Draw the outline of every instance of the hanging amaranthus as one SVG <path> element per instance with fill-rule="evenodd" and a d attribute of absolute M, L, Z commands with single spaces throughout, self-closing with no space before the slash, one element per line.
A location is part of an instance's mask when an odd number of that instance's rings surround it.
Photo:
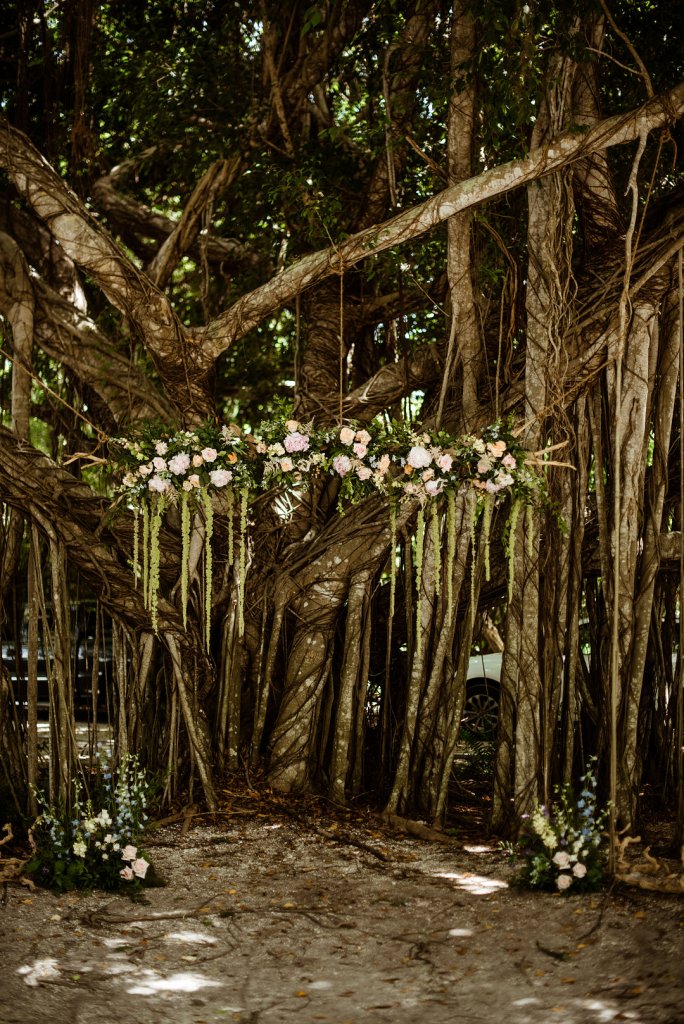
<path fill-rule="evenodd" d="M 146 502 L 142 507 L 143 529 L 142 548 L 143 546 L 143 564 L 142 587 L 144 599 L 146 607 L 149 606 L 149 594 L 148 590 L 149 584 L 149 547 L 150 521 L 149 508 Z"/>
<path fill-rule="evenodd" d="M 453 565 L 455 557 L 456 547 L 456 500 L 454 491 L 450 490 L 447 494 L 447 515 L 446 519 L 447 539 L 447 621 L 450 621 L 453 609 Z"/>
<path fill-rule="evenodd" d="M 226 493 L 228 524 L 228 564 L 232 567 L 234 555 L 234 526 L 233 522 L 234 508 L 234 495 L 233 488 L 229 487 Z"/>
<path fill-rule="evenodd" d="M 495 502 L 495 496 L 490 494 L 485 494 L 483 502 L 482 538 L 484 546 L 485 572 L 485 578 L 487 582 L 491 579 L 490 569 L 490 540 L 492 516 Z"/>
<path fill-rule="evenodd" d="M 139 559 L 139 509 L 137 505 L 133 511 L 134 518 L 133 539 L 133 571 L 136 590 L 138 587 L 138 580 L 140 572 Z"/>
<path fill-rule="evenodd" d="M 438 502 L 434 501 L 432 505 L 431 515 L 432 543 L 434 553 L 435 575 L 435 594 L 439 596 L 441 588 L 441 577 L 440 579 L 441 567 L 440 532 L 439 507 Z"/>
<path fill-rule="evenodd" d="M 390 587 L 389 610 L 389 616 L 390 622 L 393 617 L 395 608 L 396 582 L 396 554 L 397 532 L 397 514 L 396 501 L 394 495 L 390 493 L 389 504 L 390 526 Z"/>
<path fill-rule="evenodd" d="M 181 537 L 182 541 L 181 556 L 181 599 L 183 626 L 187 628 L 187 605 L 189 574 L 189 563 L 191 523 L 188 492 L 184 491 L 181 494 Z"/>
<path fill-rule="evenodd" d="M 166 503 L 164 498 L 161 494 L 155 500 L 150 525 L 149 595 L 148 604 L 150 609 L 153 631 L 157 633 L 158 623 L 157 613 L 160 576 L 160 550 L 159 541 L 162 522 Z"/>
<path fill-rule="evenodd" d="M 244 636 L 244 595 L 246 572 L 247 518 L 249 491 L 245 486 L 240 493 L 240 544 L 239 567 L 238 590 L 238 632 L 239 636 Z"/>
<path fill-rule="evenodd" d="M 417 650 L 420 650 L 421 643 L 422 621 L 422 581 L 424 552 L 425 520 L 424 509 L 421 507 L 418 512 L 416 530 L 415 580 L 416 584 L 417 599 L 416 618 L 416 640 Z"/>
<path fill-rule="evenodd" d="M 212 588 L 213 566 L 213 559 L 211 542 L 213 533 L 213 508 L 211 494 L 204 488 L 201 493 L 205 516 L 205 647 L 210 650 L 211 630 Z"/>
<path fill-rule="evenodd" d="M 512 600 L 515 567 L 516 535 L 520 512 L 524 503 L 520 500 L 515 500 L 512 505 L 505 532 L 505 544 L 508 566 L 508 602 Z"/>
<path fill-rule="evenodd" d="M 474 627 L 476 608 L 476 602 L 475 598 L 476 590 L 475 582 L 476 562 L 476 527 L 480 509 L 479 502 L 475 502 L 471 511 L 470 526 L 471 550 L 471 570 L 470 581 L 471 593 L 470 597 L 471 619 L 471 627 Z"/>

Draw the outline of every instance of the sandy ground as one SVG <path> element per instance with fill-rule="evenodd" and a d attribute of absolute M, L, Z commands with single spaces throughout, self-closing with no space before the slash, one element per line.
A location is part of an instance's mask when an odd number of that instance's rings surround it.
<path fill-rule="evenodd" d="M 61 896 L 9 887 L 0 910 L 0 992 L 3 1024 L 25 1024 L 42 1019 L 77 1024 L 200 1024 L 219 1021 L 353 1024 L 363 1021 L 430 1024 L 484 1022 L 515 1024 L 593 1024 L 616 1021 L 650 1024 L 684 1023 L 684 899 L 629 890 L 602 895 L 565 897 L 510 889 L 511 867 L 494 844 L 460 841 L 429 843 L 388 831 L 372 819 L 296 818 L 256 807 L 229 812 L 209 825 L 196 817 L 183 835 L 180 824 L 160 829 L 145 846 L 170 884 L 147 892 L 144 904 L 100 893 Z"/>

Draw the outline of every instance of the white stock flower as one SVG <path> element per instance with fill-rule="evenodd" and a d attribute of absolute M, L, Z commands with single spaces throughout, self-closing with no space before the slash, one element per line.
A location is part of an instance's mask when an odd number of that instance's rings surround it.
<path fill-rule="evenodd" d="M 82 839 L 78 839 L 72 846 L 73 852 L 76 856 L 81 858 L 85 858 L 87 848 L 85 843 Z"/>

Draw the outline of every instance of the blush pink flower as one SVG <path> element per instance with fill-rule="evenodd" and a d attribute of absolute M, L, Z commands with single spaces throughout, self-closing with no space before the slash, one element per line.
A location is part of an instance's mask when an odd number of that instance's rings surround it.
<path fill-rule="evenodd" d="M 356 470 L 356 474 L 358 478 L 362 481 L 367 481 L 372 475 L 372 470 L 365 466 L 359 466 Z"/>
<path fill-rule="evenodd" d="M 119 871 L 121 878 L 127 881 L 132 881 L 134 878 L 134 873 L 131 867 L 127 866 Z"/>
<path fill-rule="evenodd" d="M 507 447 L 506 442 L 502 440 L 497 440 L 499 441 L 487 443 L 487 452 L 494 458 L 498 459 L 503 455 Z"/>
<path fill-rule="evenodd" d="M 150 864 L 143 858 L 138 858 L 132 862 L 131 868 L 134 875 L 140 878 L 144 879 Z"/>
<path fill-rule="evenodd" d="M 353 450 L 355 454 L 358 458 L 363 458 L 367 453 L 367 446 L 360 442 L 356 442 L 353 446 Z"/>
<path fill-rule="evenodd" d="M 192 458 L 192 463 L 193 467 L 198 468 L 204 464 L 204 460 L 201 454 L 194 454 Z"/>
<path fill-rule="evenodd" d="M 355 438 L 355 433 L 352 428 L 347 427 L 343 427 L 340 431 L 340 435 L 339 436 L 342 443 L 346 445 L 350 445 L 354 442 Z"/>
<path fill-rule="evenodd" d="M 210 472 L 209 475 L 211 483 L 218 488 L 226 486 L 233 478 L 232 472 L 224 469 L 218 469 Z"/>
<path fill-rule="evenodd" d="M 587 868 L 582 862 L 578 862 L 573 866 L 572 873 L 576 878 L 581 878 L 585 877 L 587 873 Z"/>
<path fill-rule="evenodd" d="M 453 463 L 453 458 L 450 454 L 446 453 L 442 453 L 437 459 L 437 464 L 440 470 L 444 472 L 448 472 L 451 470 Z"/>
<path fill-rule="evenodd" d="M 287 430 L 292 433 L 297 432 L 299 429 L 300 425 L 298 421 L 292 419 L 287 421 L 285 425 Z"/>
<path fill-rule="evenodd" d="M 283 443 L 285 450 L 289 453 L 307 451 L 309 448 L 309 437 L 296 430 L 286 435 Z"/>
<path fill-rule="evenodd" d="M 491 470 L 492 466 L 491 460 L 485 456 L 478 461 L 477 468 L 477 472 L 483 474 L 487 473 Z"/>
<path fill-rule="evenodd" d="M 280 467 L 283 472 L 288 472 L 293 470 L 294 466 L 292 459 L 285 457 L 280 460 Z"/>
<path fill-rule="evenodd" d="M 388 454 L 384 454 L 378 461 L 377 470 L 381 475 L 385 475 L 390 465 L 390 457 Z"/>
<path fill-rule="evenodd" d="M 137 848 L 131 844 L 124 846 L 121 852 L 122 859 L 127 860 L 134 860 L 137 856 Z"/>
<path fill-rule="evenodd" d="M 355 436 L 357 441 L 366 446 L 368 446 L 371 440 L 371 436 L 369 432 L 365 430 L 357 431 Z"/>
<path fill-rule="evenodd" d="M 165 455 L 168 449 L 168 445 L 162 441 L 158 441 L 155 445 L 155 450 L 159 456 Z"/>
<path fill-rule="evenodd" d="M 148 482 L 148 490 L 159 493 L 163 493 L 171 487 L 170 482 L 157 475 L 153 475 Z"/>
<path fill-rule="evenodd" d="M 425 483 L 425 491 L 429 496 L 434 497 L 441 493 L 444 486 L 444 482 L 441 478 L 437 480 L 431 479 Z"/>
<path fill-rule="evenodd" d="M 571 885 L 573 880 L 571 875 L 567 874 L 561 874 L 557 877 L 556 882 L 557 888 L 561 891 L 567 890 Z"/>
<path fill-rule="evenodd" d="M 168 463 L 168 470 L 175 475 L 182 475 L 187 472 L 190 465 L 190 456 L 186 453 L 179 453 L 171 458 Z"/>
<path fill-rule="evenodd" d="M 341 476 L 345 476 L 349 471 L 351 467 L 351 460 L 345 455 L 335 456 L 333 460 L 333 466 L 336 472 Z"/>
<path fill-rule="evenodd" d="M 160 471 L 166 470 L 167 466 L 166 460 L 158 456 L 153 459 L 152 463 L 155 470 Z"/>
<path fill-rule="evenodd" d="M 188 482 L 195 488 L 200 488 L 201 484 L 200 478 L 197 474 L 193 474 L 188 477 Z"/>

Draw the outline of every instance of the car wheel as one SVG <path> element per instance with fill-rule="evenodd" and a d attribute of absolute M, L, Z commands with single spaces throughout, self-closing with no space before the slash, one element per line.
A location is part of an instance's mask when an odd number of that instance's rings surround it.
<path fill-rule="evenodd" d="M 466 696 L 461 724 L 471 735 L 480 739 L 493 739 L 496 733 L 499 711 L 499 684 L 494 681 L 486 679 L 469 680 L 466 684 Z"/>

